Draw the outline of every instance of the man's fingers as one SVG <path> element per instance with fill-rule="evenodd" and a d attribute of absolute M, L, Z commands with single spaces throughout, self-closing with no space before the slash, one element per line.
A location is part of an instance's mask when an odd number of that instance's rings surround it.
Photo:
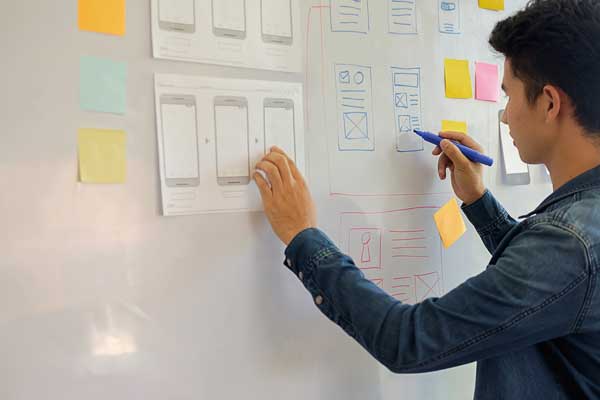
<path fill-rule="evenodd" d="M 455 144 L 445 138 L 440 144 L 441 148 L 444 153 L 450 160 L 453 164 L 459 168 L 464 168 L 466 169 L 471 161 L 463 154 Z"/>
<path fill-rule="evenodd" d="M 286 157 L 288 161 L 288 164 L 291 171 L 293 177 L 298 181 L 304 182 L 304 179 L 302 175 L 298 169 L 293 159 L 280 148 L 276 146 L 272 146 L 270 149 L 271 152 L 275 152 L 280 154 Z"/>
<path fill-rule="evenodd" d="M 261 195 L 263 202 L 269 201 L 272 197 L 272 193 L 270 185 L 268 183 L 260 172 L 255 172 L 254 175 L 254 179 Z"/>
<path fill-rule="evenodd" d="M 268 161 L 274 164 L 278 168 L 282 183 L 285 185 L 290 185 L 293 179 L 292 174 L 290 167 L 287 156 L 278 152 L 271 152 L 265 156 L 262 160 Z"/>
<path fill-rule="evenodd" d="M 291 158 L 285 152 L 285 151 L 277 146 L 272 146 L 270 149 L 271 152 L 276 152 L 285 156 L 289 159 Z"/>
<path fill-rule="evenodd" d="M 432 154 L 432 155 L 436 156 L 442 154 L 442 152 L 439 146 L 437 146 L 433 149 Z"/>
<path fill-rule="evenodd" d="M 278 168 L 275 164 L 270 161 L 264 159 L 256 164 L 256 169 L 261 170 L 266 174 L 269 181 L 274 192 L 281 190 L 283 185 L 281 176 Z"/>
<path fill-rule="evenodd" d="M 439 176 L 442 180 L 446 179 L 446 173 L 447 169 L 451 163 L 450 159 L 444 154 L 442 153 L 438 160 L 438 173 Z"/>
<path fill-rule="evenodd" d="M 453 132 L 445 131 L 438 134 L 443 138 L 455 141 L 463 145 L 473 149 L 479 152 L 483 152 L 483 147 L 471 137 L 463 133 L 457 132 Z"/>

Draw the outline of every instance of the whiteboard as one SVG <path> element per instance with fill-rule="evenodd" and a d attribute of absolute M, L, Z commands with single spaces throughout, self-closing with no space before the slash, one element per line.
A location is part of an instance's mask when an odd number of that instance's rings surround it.
<path fill-rule="evenodd" d="M 353 196 L 331 195 L 329 140 L 337 139 L 335 93 L 322 77 L 333 74 L 333 63 L 362 65 L 369 60 L 376 73 L 391 74 L 390 66 L 405 66 L 395 49 L 418 47 L 417 58 L 434 93 L 423 92 L 423 119 L 426 126 L 436 125 L 435 113 L 477 116 L 469 120 L 471 132 L 497 160 L 500 155 L 494 107 L 474 101 L 459 105 L 441 97 L 439 67 L 444 55 L 494 61 L 483 40 L 495 20 L 508 13 L 479 12 L 471 2 L 463 2 L 462 39 L 436 36 L 436 1 L 418 2 L 417 37 L 388 37 L 384 0 L 370 1 L 369 34 L 332 33 L 328 8 L 302 3 L 302 26 L 309 26 L 307 74 L 290 74 L 151 59 L 150 2 L 129 0 L 126 37 L 118 38 L 77 31 L 76 2 L 3 2 L 1 47 L 5 54 L 0 69 L 5 78 L 0 108 L 3 133 L 0 137 L 0 175 L 4 190 L 0 199 L 0 339 L 0 399 L 179 399 L 290 399 L 354 400 L 373 399 L 463 399 L 472 397 L 474 377 L 473 365 L 425 375 L 395 376 L 381 368 L 369 355 L 317 311 L 309 295 L 282 265 L 282 248 L 259 212 L 165 218 L 160 215 L 161 205 L 154 105 L 153 77 L 155 73 L 193 74 L 213 77 L 301 82 L 305 84 L 307 174 L 318 205 L 321 227 L 341 244 L 342 214 L 352 212 L 371 213 L 421 206 L 437 206 L 448 197 L 449 188 L 443 185 L 426 196 Z M 76 132 L 83 126 L 127 131 L 128 176 L 126 185 L 111 186 L 83 185 L 77 182 Z M 125 116 L 89 113 L 79 109 L 79 57 L 85 54 L 128 62 L 128 106 Z M 489 257 L 471 229 L 455 247 L 443 252 L 445 292 L 483 269 Z M 551 191 L 543 167 L 532 167 L 532 185 L 515 188 L 500 185 L 500 169 L 492 168 L 486 174 L 487 184 L 514 215 L 529 211 Z M 391 114 L 386 99 L 374 96 L 374 111 Z M 386 55 L 385 65 L 372 57 L 377 49 Z M 417 158 L 424 167 L 432 166 L 425 156 Z M 521 5 L 521 1 L 506 1 L 512 10 Z"/>

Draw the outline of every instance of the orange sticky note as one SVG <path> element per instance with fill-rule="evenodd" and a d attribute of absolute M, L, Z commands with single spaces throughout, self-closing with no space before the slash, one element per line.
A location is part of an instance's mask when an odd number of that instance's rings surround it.
<path fill-rule="evenodd" d="M 505 9 L 504 0 L 479 0 L 479 7 L 485 9 L 493 10 L 497 11 L 501 11 Z"/>
<path fill-rule="evenodd" d="M 466 227 L 458 204 L 455 198 L 452 198 L 449 202 L 438 210 L 434 215 L 434 219 L 443 244 L 445 248 L 449 248 L 459 239 L 463 236 L 466 231 Z"/>
<path fill-rule="evenodd" d="M 86 183 L 124 183 L 126 179 L 126 135 L 125 131 L 97 129 L 79 129 L 78 134 L 79 172 L 81 182 Z"/>
<path fill-rule="evenodd" d="M 445 59 L 445 78 L 446 96 L 450 98 L 467 99 L 472 98 L 472 85 L 469 68 L 469 62 L 465 60 Z"/>
<path fill-rule="evenodd" d="M 126 0 L 79 0 L 79 6 L 78 10 L 79 20 L 79 29 L 81 30 L 123 36 L 125 34 L 126 26 Z"/>

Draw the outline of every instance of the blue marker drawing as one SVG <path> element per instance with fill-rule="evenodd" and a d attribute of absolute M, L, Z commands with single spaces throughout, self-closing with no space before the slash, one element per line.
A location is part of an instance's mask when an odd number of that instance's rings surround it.
<path fill-rule="evenodd" d="M 372 112 L 372 80 L 371 67 L 345 64 L 337 64 L 333 67 L 336 80 L 336 91 L 338 115 L 338 151 L 373 151 L 375 148 Z"/>
<path fill-rule="evenodd" d="M 369 13 L 368 0 L 330 0 L 330 14 L 331 32 L 348 32 L 361 33 L 365 34 L 369 32 L 370 28 Z"/>
<path fill-rule="evenodd" d="M 368 121 L 368 116 L 367 112 L 344 112 L 343 123 L 344 121 L 344 133 L 345 139 L 350 140 L 360 140 L 369 138 Z"/>
<path fill-rule="evenodd" d="M 416 6 L 416 0 L 388 0 L 388 14 L 389 32 L 393 34 L 414 35 L 418 33 L 417 25 Z"/>
<path fill-rule="evenodd" d="M 460 0 L 438 0 L 439 28 L 439 32 L 446 34 L 461 34 L 461 19 L 460 15 L 461 13 L 460 8 L 461 10 Z"/>
<path fill-rule="evenodd" d="M 391 67 L 392 76 L 393 101 L 396 131 L 396 150 L 399 152 L 415 152 L 424 150 L 423 140 L 411 132 L 422 125 L 421 106 L 421 73 L 419 67 L 411 68 L 407 68 Z"/>

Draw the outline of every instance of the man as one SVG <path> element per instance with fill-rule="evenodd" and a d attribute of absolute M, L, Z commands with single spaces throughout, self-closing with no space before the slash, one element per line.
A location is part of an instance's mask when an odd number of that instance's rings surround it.
<path fill-rule="evenodd" d="M 506 57 L 503 88 L 509 98 L 503 120 L 509 127 L 522 161 L 533 164 L 544 164 L 550 171 L 554 192 L 519 224 L 512 218 L 483 186 L 481 166 L 470 162 L 448 139 L 432 152 L 438 156 L 439 178 L 445 179 L 449 170 L 454 191 L 463 202 L 463 210 L 478 232 L 492 257 L 486 270 L 440 298 L 431 298 L 413 306 L 400 303 L 366 279 L 350 258 L 346 256 L 318 229 L 314 205 L 304 180 L 290 159 L 275 148 L 256 167 L 266 173 L 270 184 L 257 173 L 255 178 L 263 199 L 266 213 L 276 234 L 287 246 L 285 263 L 311 293 L 318 308 L 393 372 L 412 373 L 439 370 L 478 360 L 475 397 L 479 399 L 568 399 L 600 398 L 600 0 L 534 0 L 522 11 L 496 25 L 489 43 Z M 445 138 L 455 140 L 479 151 L 483 150 L 472 138 L 456 133 L 441 133 Z"/>

